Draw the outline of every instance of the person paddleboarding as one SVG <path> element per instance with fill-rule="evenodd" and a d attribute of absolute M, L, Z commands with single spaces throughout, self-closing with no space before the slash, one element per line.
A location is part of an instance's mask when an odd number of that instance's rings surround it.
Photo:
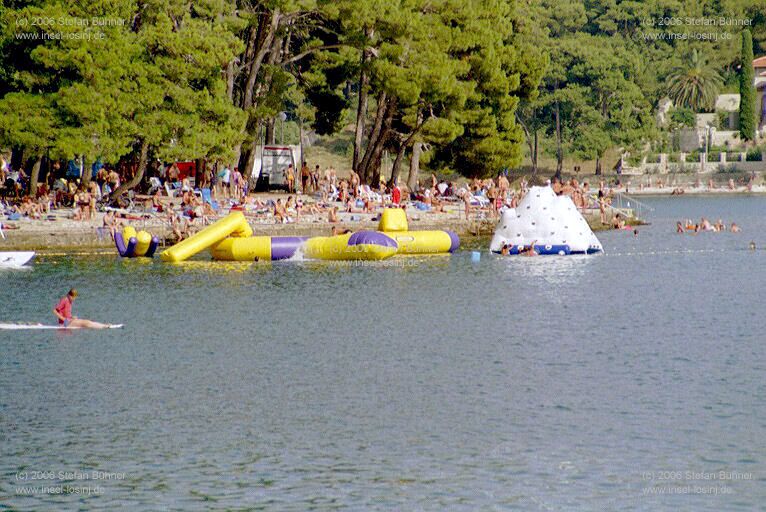
<path fill-rule="evenodd" d="M 84 319 L 80 319 L 72 315 L 72 306 L 74 301 L 78 294 L 77 290 L 73 288 L 62 298 L 53 310 L 54 314 L 58 319 L 59 326 L 66 328 L 105 329 L 115 327 L 109 324 L 105 324 Z"/>

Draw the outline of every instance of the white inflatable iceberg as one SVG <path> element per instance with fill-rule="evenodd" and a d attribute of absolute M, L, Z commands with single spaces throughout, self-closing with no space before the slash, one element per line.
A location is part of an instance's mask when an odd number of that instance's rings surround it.
<path fill-rule="evenodd" d="M 504 245 L 508 245 L 509 254 L 516 254 L 533 244 L 537 253 L 561 255 L 598 253 L 603 251 L 602 246 L 586 221 L 577 209 L 569 196 L 557 196 L 550 187 L 532 187 L 520 202 L 517 208 L 506 209 L 502 213 L 494 234 L 490 247 L 491 252 L 501 253 Z"/>

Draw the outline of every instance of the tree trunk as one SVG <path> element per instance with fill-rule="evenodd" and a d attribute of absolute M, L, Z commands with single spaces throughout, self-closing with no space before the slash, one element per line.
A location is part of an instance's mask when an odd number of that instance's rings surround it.
<path fill-rule="evenodd" d="M 11 160 L 9 163 L 12 168 L 18 170 L 24 162 L 23 155 L 24 152 L 23 147 L 17 146 L 12 148 L 11 156 Z"/>
<path fill-rule="evenodd" d="M 202 158 L 195 159 L 195 186 L 198 187 L 201 182 L 204 172 L 206 165 L 206 159 Z"/>
<path fill-rule="evenodd" d="M 148 159 L 149 143 L 145 140 L 141 140 L 138 168 L 134 177 L 129 181 L 120 185 L 119 187 L 110 194 L 109 199 L 113 200 L 120 197 L 125 192 L 137 186 L 143 178 L 147 165 Z"/>
<path fill-rule="evenodd" d="M 363 143 L 363 138 L 368 102 L 368 88 L 369 78 L 364 67 L 367 57 L 367 51 L 363 49 L 361 60 L 361 66 L 359 83 L 358 104 L 356 120 L 354 145 L 353 152 L 352 169 L 358 172 L 361 148 Z"/>
<path fill-rule="evenodd" d="M 29 193 L 33 198 L 36 197 L 40 171 L 42 160 L 42 156 L 38 155 L 32 167 L 30 175 Z"/>
<path fill-rule="evenodd" d="M 389 102 L 385 92 L 381 92 L 379 96 L 374 127 L 368 141 L 364 156 L 359 165 L 357 172 L 360 176 L 361 183 L 368 183 L 371 178 L 371 162 L 374 161 L 373 156 L 377 147 L 381 140 L 381 134 L 385 120 L 388 115 L 389 107 Z"/>
<path fill-rule="evenodd" d="M 253 106 L 254 91 L 256 80 L 266 54 L 272 47 L 272 42 L 279 25 L 281 14 L 277 7 L 272 13 L 269 25 L 265 30 L 262 43 L 256 52 L 248 73 L 248 78 L 245 87 L 243 98 L 243 108 L 248 109 Z"/>
<path fill-rule="evenodd" d="M 408 177 L 407 182 L 407 186 L 410 192 L 416 190 L 419 176 L 419 162 L 423 147 L 423 143 L 417 141 L 413 146 Z"/>
<path fill-rule="evenodd" d="M 562 133 L 561 131 L 560 112 L 560 106 L 557 99 L 555 106 L 555 121 L 557 150 L 557 164 L 555 177 L 561 179 L 563 167 Z"/>
<path fill-rule="evenodd" d="M 247 180 L 252 176 L 254 170 L 257 140 L 247 144 L 241 153 L 238 168 L 242 174 L 244 179 Z"/>
<path fill-rule="evenodd" d="M 602 170 L 600 157 L 596 157 L 595 166 L 595 175 L 600 175 L 602 174 Z"/>
<path fill-rule="evenodd" d="M 401 165 L 406 148 L 406 144 L 402 143 L 399 147 L 395 158 L 392 167 L 392 171 L 390 180 L 388 182 L 389 187 L 393 187 L 399 178 Z"/>
<path fill-rule="evenodd" d="M 303 123 L 302 119 L 299 118 L 299 145 L 300 159 L 301 163 L 305 162 L 306 160 L 304 155 L 303 136 Z"/>
<path fill-rule="evenodd" d="M 376 186 L 380 183 L 381 164 L 383 153 L 387 142 L 392 132 L 391 127 L 393 119 L 393 105 L 395 102 L 391 101 L 387 110 L 384 126 L 375 148 L 371 162 L 372 164 L 370 168 L 366 169 L 366 175 L 369 177 L 367 183 Z"/>
<path fill-rule="evenodd" d="M 253 174 L 255 159 L 256 147 L 259 142 L 257 135 L 261 120 L 251 118 L 246 129 L 247 133 L 247 137 L 243 145 L 245 149 L 241 150 L 238 165 L 239 170 L 244 176 L 249 178 Z M 274 37 L 273 33 L 269 41 L 271 47 L 269 57 L 267 61 L 267 65 L 273 65 L 281 58 L 283 38 L 279 37 Z M 270 89 L 273 73 L 269 72 L 258 86 L 258 90 L 254 97 L 260 97 Z M 268 140 L 268 131 L 267 134 L 267 143 L 273 143 L 273 124 L 274 120 L 272 118 L 271 123 L 272 128 L 271 141 Z M 250 101 L 250 106 L 255 105 L 255 101 L 251 96 Z"/>
<path fill-rule="evenodd" d="M 91 180 L 92 170 L 87 168 L 86 162 L 83 156 L 81 156 L 82 171 L 81 174 L 81 184 L 87 188 L 90 181 Z"/>
<path fill-rule="evenodd" d="M 235 68 L 234 59 L 228 63 L 225 71 L 225 75 L 227 87 L 227 96 L 232 103 L 234 102 L 234 95 L 233 97 L 235 74 Z"/>
<path fill-rule="evenodd" d="M 532 171 L 533 175 L 536 175 L 538 171 L 539 144 L 538 137 L 538 132 L 535 128 L 534 133 L 534 144 L 532 156 Z"/>
<path fill-rule="evenodd" d="M 516 119 L 519 125 L 521 126 L 525 136 L 530 154 L 530 160 L 532 164 L 534 174 L 535 170 L 536 165 L 535 158 L 535 149 L 534 145 L 536 141 L 533 141 L 530 131 L 526 123 L 522 120 L 520 116 L 517 111 L 516 115 Z"/>
<path fill-rule="evenodd" d="M 265 138 L 264 144 L 271 145 L 275 145 L 275 120 L 272 118 L 266 121 L 265 132 Z"/>
<path fill-rule="evenodd" d="M 406 139 L 400 144 L 396 157 L 392 166 L 392 173 L 390 181 L 388 182 L 389 186 L 393 186 L 398 179 L 400 174 L 401 161 L 407 148 L 411 145 L 415 137 L 420 130 L 423 124 L 423 119 L 420 113 L 418 115 L 418 123 L 414 129 Z"/>

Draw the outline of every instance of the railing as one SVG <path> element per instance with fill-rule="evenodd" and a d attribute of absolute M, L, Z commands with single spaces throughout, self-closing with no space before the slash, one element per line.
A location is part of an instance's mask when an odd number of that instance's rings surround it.
<path fill-rule="evenodd" d="M 617 192 L 612 196 L 612 207 L 615 207 L 616 202 L 616 208 L 622 210 L 632 210 L 633 216 L 637 219 L 644 219 L 645 213 L 653 211 L 654 209 L 646 204 L 638 200 L 623 193 Z"/>
<path fill-rule="evenodd" d="M 634 218 L 638 220 L 643 220 L 646 213 L 654 210 L 653 208 L 638 200 L 623 193 L 616 192 L 612 194 L 611 203 L 606 204 L 606 211 L 612 214 L 618 213 L 627 218 Z M 597 210 L 599 207 L 599 201 L 597 193 L 593 192 L 588 196 L 590 200 L 589 204 L 594 205 Z"/>

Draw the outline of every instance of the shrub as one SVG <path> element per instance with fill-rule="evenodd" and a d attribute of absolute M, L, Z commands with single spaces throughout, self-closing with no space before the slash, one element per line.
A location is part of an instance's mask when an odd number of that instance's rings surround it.
<path fill-rule="evenodd" d="M 753 148 L 747 152 L 746 159 L 746 161 L 762 161 L 763 157 L 762 150 L 761 148 Z"/>
<path fill-rule="evenodd" d="M 696 124 L 696 116 L 693 110 L 683 107 L 675 109 L 670 112 L 670 119 L 674 127 L 694 127 Z"/>

